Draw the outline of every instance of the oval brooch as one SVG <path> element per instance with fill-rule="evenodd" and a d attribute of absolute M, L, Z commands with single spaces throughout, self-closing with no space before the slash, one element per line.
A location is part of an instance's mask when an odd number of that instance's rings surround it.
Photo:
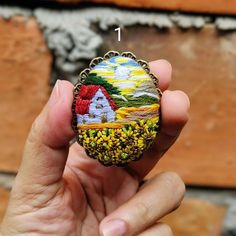
<path fill-rule="evenodd" d="M 158 79 L 151 73 L 147 62 L 141 60 L 137 60 L 135 55 L 129 52 L 118 53 L 114 51 L 109 51 L 103 58 L 99 57 L 92 60 L 88 68 L 81 72 L 77 83 L 74 88 L 74 99 L 72 108 L 73 114 L 73 120 L 72 124 L 73 128 L 76 133 L 77 142 L 84 147 L 88 156 L 96 159 L 104 165 L 113 165 L 122 166 L 127 163 L 140 159 L 145 151 L 151 146 L 159 130 L 160 106 L 161 93 L 158 87 Z"/>

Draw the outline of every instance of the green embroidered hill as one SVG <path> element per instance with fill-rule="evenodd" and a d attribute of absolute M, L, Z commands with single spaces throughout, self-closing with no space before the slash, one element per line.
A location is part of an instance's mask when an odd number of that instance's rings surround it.
<path fill-rule="evenodd" d="M 110 95 L 115 94 L 119 95 L 120 93 L 119 89 L 106 81 L 100 76 L 99 76 L 95 73 L 90 73 L 86 79 L 83 84 L 86 85 L 100 85 L 104 87 Z"/>
<path fill-rule="evenodd" d="M 120 98 L 119 98 L 112 96 L 113 99 L 118 106 L 119 107 L 137 107 L 150 105 L 159 103 L 157 98 L 155 98 L 145 95 L 141 96 L 137 98 L 130 96 L 125 95 L 127 96 L 123 96 L 126 100 L 126 101 Z"/>

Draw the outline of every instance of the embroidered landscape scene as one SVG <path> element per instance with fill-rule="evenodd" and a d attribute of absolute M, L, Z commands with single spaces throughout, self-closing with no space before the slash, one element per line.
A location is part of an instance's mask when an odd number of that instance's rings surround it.
<path fill-rule="evenodd" d="M 143 150 L 148 148 L 151 144 L 156 135 L 158 128 L 159 116 L 160 96 L 152 80 L 149 75 L 138 62 L 130 58 L 121 56 L 114 56 L 112 58 L 102 61 L 91 70 L 80 88 L 76 101 L 76 105 L 75 109 L 77 118 L 78 134 L 78 141 L 84 146 L 91 156 L 98 155 L 100 160 L 107 162 L 115 162 L 120 160 L 127 161 L 131 158 L 136 159 L 142 154 Z"/>

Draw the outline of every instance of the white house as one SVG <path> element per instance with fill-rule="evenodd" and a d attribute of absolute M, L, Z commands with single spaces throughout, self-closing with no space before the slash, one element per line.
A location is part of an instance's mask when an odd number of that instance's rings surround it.
<path fill-rule="evenodd" d="M 77 99 L 76 106 L 77 116 L 77 120 L 78 124 L 83 124 L 100 123 L 111 122 L 115 121 L 116 117 L 115 109 L 117 109 L 116 105 L 105 88 L 99 85 L 82 85 L 80 89 L 80 92 Z"/>

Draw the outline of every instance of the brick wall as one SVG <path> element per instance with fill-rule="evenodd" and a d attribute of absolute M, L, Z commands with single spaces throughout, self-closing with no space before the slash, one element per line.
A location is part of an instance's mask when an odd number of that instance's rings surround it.
<path fill-rule="evenodd" d="M 128 7 L 139 8 L 156 9 L 180 11 L 193 12 L 214 13 L 223 14 L 236 14 L 236 0 L 227 1 L 229 0 L 187 0 L 189 1 L 181 0 L 148 0 L 150 1 L 142 0 L 132 0 L 128 1 L 124 0 L 90 0 L 86 2 L 97 3 L 104 3 L 111 4 Z M 66 4 L 70 4 L 83 3 L 83 0 L 51 0 Z"/>
<path fill-rule="evenodd" d="M 62 5 L 54 9 L 36 9 L 0 6 L 0 78 L 2 83 L 0 89 L 1 98 L 0 105 L 1 125 L 0 142 L 2 154 L 0 158 L 0 219 L 4 211 L 8 197 L 8 191 L 19 165 L 25 138 L 32 122 L 49 96 L 50 86 L 57 78 L 69 80 L 75 82 L 79 71 L 86 66 L 92 57 L 103 54 L 109 50 L 132 51 L 140 58 L 148 60 L 154 60 L 158 58 L 167 58 L 173 65 L 173 83 L 171 89 L 180 89 L 185 91 L 190 97 L 192 105 L 189 124 L 185 129 L 180 139 L 155 169 L 154 172 L 165 170 L 173 170 L 178 172 L 188 185 L 195 185 L 199 188 L 188 188 L 187 197 L 182 207 L 176 212 L 165 220 L 170 223 L 177 235 L 221 235 L 225 224 L 225 236 L 232 225 L 228 222 L 233 218 L 236 195 L 235 190 L 222 191 L 216 191 L 209 189 L 202 189 L 201 186 L 217 186 L 223 188 L 236 186 L 236 178 L 234 174 L 236 167 L 234 141 L 236 123 L 234 118 L 236 112 L 234 108 L 236 104 L 235 85 L 234 81 L 236 72 L 235 60 L 236 52 L 234 48 L 236 23 L 236 18 L 182 14 L 138 11 L 104 8 L 87 8 L 72 10 L 64 10 Z M 114 29 L 118 26 L 122 26 L 122 39 L 119 44 Z M 82 32 L 83 38 L 79 37 Z"/>
<path fill-rule="evenodd" d="M 15 16 L 8 20 L 0 17 L 0 73 L 1 83 L 0 92 L 1 96 L 0 103 L 0 112 L 2 121 L 0 124 L 0 143 L 1 147 L 0 170 L 5 171 L 16 171 L 18 168 L 25 139 L 31 123 L 46 101 L 49 93 L 49 84 L 51 69 L 52 56 L 49 51 L 38 24 L 34 18 L 25 19 L 19 16 Z"/>

